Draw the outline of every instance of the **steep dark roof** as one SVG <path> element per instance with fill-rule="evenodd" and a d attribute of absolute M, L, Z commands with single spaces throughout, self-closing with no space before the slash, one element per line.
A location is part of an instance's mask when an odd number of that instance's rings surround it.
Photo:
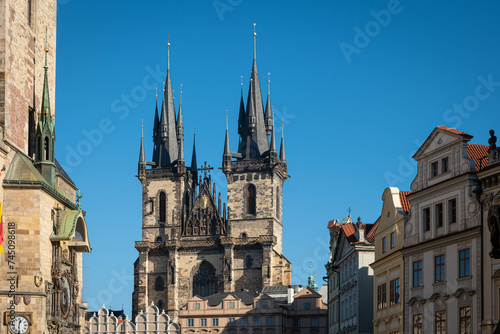
<path fill-rule="evenodd" d="M 247 292 L 245 291 L 241 291 L 237 292 L 230 292 L 220 293 L 208 296 L 203 299 L 207 300 L 209 306 L 216 306 L 220 304 L 224 298 L 225 298 L 229 295 L 231 295 L 241 300 L 245 305 L 249 305 L 253 304 L 253 301 L 254 297 Z"/>
<path fill-rule="evenodd" d="M 59 173 L 60 176 L 64 178 L 66 182 L 67 182 L 75 188 L 77 188 L 73 181 L 72 180 L 68 175 L 63 168 L 55 158 L 56 173 Z"/>

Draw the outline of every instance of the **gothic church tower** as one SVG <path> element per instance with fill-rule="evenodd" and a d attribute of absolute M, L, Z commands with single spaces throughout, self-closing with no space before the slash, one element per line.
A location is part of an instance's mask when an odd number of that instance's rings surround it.
<path fill-rule="evenodd" d="M 291 264 L 282 254 L 282 228 L 281 213 L 282 187 L 287 175 L 283 138 L 280 158 L 277 152 L 269 96 L 265 114 L 263 106 L 254 51 L 254 58 L 247 106 L 245 110 L 242 96 L 239 126 L 241 140 L 238 153 L 231 153 L 227 128 L 223 158 L 223 169 L 228 181 L 228 207 L 222 200 L 208 173 L 211 168 L 207 165 L 197 168 L 195 144 L 193 144 L 191 167 L 185 167 L 183 142 L 182 99 L 176 115 L 171 83 L 169 60 L 160 116 L 155 109 L 153 136 L 154 149 L 152 162 L 146 162 L 142 135 L 139 157 L 138 176 L 143 188 L 143 206 L 142 239 L 134 244 L 140 255 L 134 264 L 133 318 L 152 303 L 163 309 L 174 319 L 178 316 L 178 312 L 193 295 L 204 297 L 217 293 L 238 291 L 244 289 L 256 295 L 267 285 L 291 285 Z"/>

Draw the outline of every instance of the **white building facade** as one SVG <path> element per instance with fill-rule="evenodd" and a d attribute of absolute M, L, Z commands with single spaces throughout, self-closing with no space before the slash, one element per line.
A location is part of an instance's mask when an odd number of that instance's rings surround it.
<path fill-rule="evenodd" d="M 417 162 L 417 174 L 411 185 L 411 194 L 407 195 L 412 207 L 404 227 L 405 235 L 403 252 L 405 271 L 404 297 L 405 301 L 405 333 L 480 333 L 481 277 L 481 234 L 480 203 L 476 194 L 478 187 L 476 171 L 480 168 L 481 160 L 488 150 L 486 145 L 468 144 L 472 136 L 455 129 L 440 126 L 434 130 L 413 157 Z"/>

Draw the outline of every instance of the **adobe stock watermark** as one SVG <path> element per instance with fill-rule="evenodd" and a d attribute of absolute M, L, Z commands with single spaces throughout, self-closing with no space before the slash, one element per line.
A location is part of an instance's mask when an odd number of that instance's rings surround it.
<path fill-rule="evenodd" d="M 224 15 L 226 12 L 230 12 L 234 11 L 235 7 L 236 7 L 241 4 L 243 0 L 213 0 L 212 4 L 221 22 L 224 21 Z"/>
<path fill-rule="evenodd" d="M 121 273 L 114 269 L 111 271 L 112 277 L 109 281 L 106 287 L 99 290 L 95 296 L 91 296 L 85 295 L 83 299 L 88 302 L 88 310 L 97 310 L 104 304 L 111 305 L 114 296 L 120 293 L 128 286 L 134 281 L 134 276 L 126 273 L 123 267 Z"/>
<path fill-rule="evenodd" d="M 358 54 L 371 43 L 372 39 L 376 37 L 381 33 L 382 29 L 387 27 L 391 23 L 393 16 L 401 13 L 404 9 L 399 0 L 389 0 L 387 4 L 387 9 L 382 9 L 378 11 L 372 10 L 371 9 L 370 14 L 373 18 L 364 25 L 363 29 L 357 26 L 353 28 L 355 34 L 353 38 L 353 45 L 342 41 L 339 46 L 348 64 L 351 64 L 353 54 Z"/>
<path fill-rule="evenodd" d="M 412 157 L 413 155 L 423 143 L 419 139 L 415 139 L 414 144 L 416 145 L 416 149 L 414 151 L 410 152 L 408 157 L 404 157 L 401 153 L 398 157 L 398 163 L 396 172 L 390 171 L 388 170 L 384 172 L 384 177 L 386 181 L 388 186 L 395 186 L 399 183 L 407 182 L 408 177 L 412 177 L 416 176 L 417 168 L 416 163 Z"/>
<path fill-rule="evenodd" d="M 469 95 L 463 99 L 462 103 L 454 103 L 451 108 L 446 109 L 443 115 L 443 120 L 452 127 L 457 128 L 462 124 L 463 120 L 469 118 L 471 114 L 479 109 L 481 101 L 486 101 L 495 92 L 497 87 L 500 87 L 500 81 L 494 81 L 491 72 L 486 78 L 481 75 L 477 77 L 479 84 L 476 85 L 473 94 Z"/>
<path fill-rule="evenodd" d="M 95 127 L 88 129 L 84 129 L 80 132 L 85 137 L 74 146 L 66 145 L 65 150 L 65 155 L 62 161 L 62 166 L 67 172 L 71 172 L 81 164 L 84 158 L 89 156 L 95 148 L 101 145 L 105 136 L 113 132 L 116 128 L 116 119 L 113 119 L 105 117 L 98 121 Z M 143 78 L 141 84 L 133 87 L 129 93 L 122 93 L 119 98 L 112 101 L 110 108 L 112 113 L 122 121 L 126 119 L 129 115 L 131 110 L 137 108 L 138 104 L 147 98 L 148 92 L 152 92 L 162 81 L 166 74 L 165 72 L 160 70 L 160 65 L 157 64 L 155 69 L 148 66 L 144 69 L 147 73 Z"/>

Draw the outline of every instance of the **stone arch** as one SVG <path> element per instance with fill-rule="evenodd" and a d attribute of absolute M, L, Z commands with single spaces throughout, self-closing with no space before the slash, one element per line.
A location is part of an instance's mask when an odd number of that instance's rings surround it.
<path fill-rule="evenodd" d="M 205 297 L 214 294 L 218 292 L 217 285 L 217 280 L 216 269 L 209 261 L 203 260 L 195 269 L 191 275 L 192 279 L 192 296 L 196 296 Z"/>

